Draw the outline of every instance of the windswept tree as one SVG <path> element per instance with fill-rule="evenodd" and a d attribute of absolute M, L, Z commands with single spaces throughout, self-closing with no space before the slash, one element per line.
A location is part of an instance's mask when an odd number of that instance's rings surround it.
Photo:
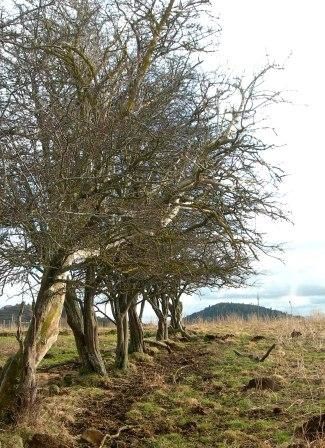
<path fill-rule="evenodd" d="M 270 146 L 258 138 L 256 116 L 260 108 L 277 99 L 274 93 L 263 90 L 263 79 L 269 68 L 264 70 L 247 83 L 218 74 L 204 74 L 196 60 L 210 34 L 197 21 L 205 7 L 206 0 L 122 2 L 80 0 L 52 1 L 47 4 L 32 0 L 14 12 L 2 15 L 0 27 L 0 99 L 1 117 L 0 140 L 1 209 L 0 220 L 1 233 L 0 266 L 3 282 L 29 282 L 33 277 L 39 284 L 33 319 L 27 334 L 16 355 L 8 360 L 0 379 L 0 410 L 2 414 L 26 408 L 34 401 L 36 392 L 36 368 L 57 337 L 59 320 L 73 272 L 88 272 L 84 287 L 85 298 L 92 307 L 96 281 L 89 278 L 89 268 L 107 266 L 107 280 L 114 295 L 115 316 L 119 319 L 117 357 L 119 366 L 124 366 L 128 329 L 127 316 L 146 280 L 154 276 L 160 278 L 180 272 L 181 279 L 186 269 L 208 282 L 227 269 L 228 279 L 244 278 L 251 269 L 251 259 L 269 249 L 256 229 L 255 218 L 260 214 L 275 219 L 285 217 L 274 200 L 274 191 L 283 173 L 266 162 L 263 155 Z"/>
<path fill-rule="evenodd" d="M 41 278 L 34 316 L 23 347 L 4 369 L 0 388 L 1 408 L 15 407 L 17 397 L 26 406 L 35 399 L 35 368 L 55 339 L 65 296 L 68 273 L 73 264 L 98 256 L 99 251 L 109 251 L 131 237 L 125 209 L 129 208 L 131 191 L 128 178 L 146 162 L 133 149 L 139 130 L 144 134 L 145 123 L 141 123 L 140 110 L 150 109 L 150 97 L 147 104 L 142 91 L 144 78 L 155 80 L 150 71 L 157 72 L 159 64 L 168 63 L 168 55 L 178 51 L 192 52 L 200 33 L 192 20 L 200 8 L 202 1 L 190 0 L 181 4 L 150 1 L 134 5 L 130 2 L 100 2 L 86 1 L 74 1 L 41 3 L 31 1 L 1 19 L 1 175 L 2 181 L 1 204 L 1 263 L 4 276 L 8 281 L 37 273 Z M 148 155 L 152 148 L 140 142 L 141 151 Z M 128 198 L 123 192 L 128 187 Z M 132 233 L 139 233 L 133 226 Z"/>

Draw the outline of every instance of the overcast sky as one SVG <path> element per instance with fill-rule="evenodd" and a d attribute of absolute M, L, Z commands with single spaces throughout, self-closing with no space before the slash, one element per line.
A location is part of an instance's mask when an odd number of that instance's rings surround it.
<path fill-rule="evenodd" d="M 256 296 L 258 292 L 261 304 L 288 311 L 291 301 L 294 312 L 307 314 L 317 309 L 325 312 L 325 236 L 324 141 L 323 137 L 325 94 L 324 86 L 325 74 L 324 52 L 325 30 L 323 23 L 325 4 L 319 0 L 306 1 L 280 0 L 267 1 L 255 0 L 214 0 L 215 14 L 219 17 L 222 29 L 219 52 L 212 64 L 224 64 L 237 73 L 254 73 L 269 59 L 285 65 L 285 70 L 270 80 L 270 84 L 275 90 L 279 88 L 290 91 L 287 96 L 296 104 L 278 107 L 270 116 L 271 124 L 276 127 L 278 136 L 277 143 L 286 145 L 277 156 L 289 175 L 283 187 L 283 191 L 288 207 L 292 214 L 293 225 L 274 224 L 266 229 L 269 233 L 269 239 L 286 242 L 286 251 L 283 264 L 274 260 L 264 260 L 259 267 L 265 273 L 259 278 L 257 287 L 231 291 L 202 291 L 201 295 L 187 298 L 185 302 L 185 311 L 190 313 L 220 301 L 237 301 L 256 304 Z"/>
<path fill-rule="evenodd" d="M 233 291 L 204 291 L 185 300 L 185 310 L 187 314 L 222 300 L 256 303 L 256 294 L 259 293 L 261 304 L 288 311 L 290 301 L 295 312 L 307 314 L 313 310 L 325 311 L 325 239 L 324 228 L 325 224 L 324 151 L 323 131 L 325 96 L 324 82 L 325 78 L 324 49 L 325 35 L 323 2 L 319 0 L 304 1 L 290 0 L 283 1 L 239 0 L 214 0 L 214 13 L 219 17 L 222 29 L 218 54 L 209 59 L 210 67 L 221 65 L 227 67 L 234 73 L 253 73 L 263 66 L 268 59 L 285 65 L 285 70 L 270 79 L 270 84 L 275 89 L 289 90 L 288 95 L 296 105 L 283 105 L 271 113 L 270 122 L 277 130 L 276 143 L 286 145 L 276 156 L 289 175 L 283 187 L 294 225 L 275 224 L 262 230 L 268 231 L 270 240 L 286 242 L 287 249 L 284 258 L 284 264 L 270 259 L 261 262 L 260 268 L 264 273 L 256 287 Z M 5 298 L 0 298 L 0 304 L 5 304 Z M 151 316 L 148 309 L 147 318 Z"/>

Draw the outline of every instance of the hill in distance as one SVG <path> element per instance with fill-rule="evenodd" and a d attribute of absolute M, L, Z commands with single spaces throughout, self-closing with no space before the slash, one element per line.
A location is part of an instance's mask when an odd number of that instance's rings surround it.
<path fill-rule="evenodd" d="M 0 325 L 3 324 L 7 324 L 11 322 L 15 324 L 17 321 L 19 313 L 21 308 L 21 304 L 17 304 L 15 305 L 7 305 L 2 308 L 0 308 Z M 32 309 L 31 305 L 27 304 L 25 304 L 23 313 L 22 318 L 22 322 L 28 322 L 31 320 L 32 316 Z"/>
<path fill-rule="evenodd" d="M 200 311 L 194 313 L 188 316 L 184 319 L 188 322 L 192 322 L 196 320 L 200 320 L 209 321 L 235 315 L 240 317 L 246 319 L 254 315 L 258 316 L 262 318 L 273 318 L 286 317 L 287 313 L 260 306 L 250 304 L 236 303 L 227 302 L 225 303 L 220 303 L 207 307 Z"/>

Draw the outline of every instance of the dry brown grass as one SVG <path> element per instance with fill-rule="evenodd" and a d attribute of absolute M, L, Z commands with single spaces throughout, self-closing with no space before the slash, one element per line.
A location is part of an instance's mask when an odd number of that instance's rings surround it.
<path fill-rule="evenodd" d="M 107 426 L 113 434 L 125 423 L 135 425 L 132 446 L 126 439 L 131 435 L 125 434 L 122 438 L 126 444 L 120 446 L 167 448 L 258 447 L 286 448 L 300 440 L 294 431 L 312 416 L 325 410 L 325 379 L 324 375 L 325 347 L 325 315 L 318 314 L 307 318 L 258 319 L 254 317 L 248 320 L 234 317 L 189 325 L 188 329 L 196 332 L 198 340 L 180 345 L 184 347 L 170 355 L 163 352 L 154 355 L 155 362 L 145 363 L 135 359 L 130 372 L 127 376 L 119 374 L 111 368 L 109 382 L 102 387 L 96 378 L 82 379 L 70 362 L 76 355 L 72 334 L 64 332 L 59 336 L 58 343 L 51 350 L 53 357 L 47 360 L 40 375 L 41 397 L 39 408 L 15 430 L 26 437 L 36 431 L 54 435 L 79 447 L 79 436 L 84 428 L 93 424 L 100 429 Z M 273 375 L 283 378 L 285 386 L 280 391 L 254 390 L 243 391 L 243 387 L 252 377 Z M 101 328 L 100 337 L 108 366 L 112 364 L 116 334 L 112 328 Z M 260 354 L 274 342 L 277 346 L 265 363 L 258 363 L 246 358 L 235 357 L 234 350 Z M 13 335 L 9 337 L 0 337 L 0 364 L 16 349 L 16 341 Z M 222 335 L 230 332 L 236 336 L 225 342 L 221 340 L 204 341 L 203 336 L 208 333 Z M 70 371 L 76 379 L 72 386 L 65 385 L 61 378 Z M 323 441 L 312 442 L 304 441 L 302 446 L 312 448 L 325 448 Z M 49 387 L 50 382 L 56 382 L 61 387 L 58 394 L 50 394 Z M 266 339 L 252 343 L 251 337 L 262 334 Z M 281 409 L 281 417 L 275 417 L 271 411 L 276 407 Z M 62 361 L 69 363 L 46 372 L 47 366 L 61 365 Z M 155 325 L 146 325 L 145 331 L 154 334 Z M 293 330 L 299 331 L 303 334 L 296 338 L 290 337 Z M 119 397 L 126 393 L 122 403 L 122 412 Z M 255 418 L 250 417 L 256 412 L 260 415 Z"/>
<path fill-rule="evenodd" d="M 236 316 L 231 316 L 210 321 L 199 320 L 187 326 L 189 330 L 199 331 L 208 333 L 209 332 L 213 333 L 218 332 L 222 333 L 227 332 L 237 334 L 265 334 L 269 335 L 273 333 L 276 338 L 288 339 L 293 330 L 300 330 L 303 334 L 304 338 L 310 338 L 318 341 L 325 340 L 325 314 L 320 313 L 316 313 L 307 317 L 288 317 L 276 319 L 262 319 L 255 316 L 246 319 Z"/>

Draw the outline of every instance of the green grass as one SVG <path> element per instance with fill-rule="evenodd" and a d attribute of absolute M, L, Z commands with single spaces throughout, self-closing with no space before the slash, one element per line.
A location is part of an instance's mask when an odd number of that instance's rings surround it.
<path fill-rule="evenodd" d="M 116 372 L 113 367 L 116 333 L 108 330 L 100 334 L 100 344 L 109 373 L 109 379 L 104 379 L 95 375 L 80 375 L 70 363 L 78 358 L 72 334 L 62 334 L 41 364 L 42 371 L 49 372 L 48 382 L 56 381 L 60 388 L 57 396 L 46 395 L 46 387 L 43 387 L 42 405 L 36 424 L 45 432 L 54 432 L 81 447 L 77 433 L 72 433 L 69 425 L 80 420 L 81 416 L 94 413 L 99 420 L 88 424 L 101 429 L 111 422 L 105 413 L 110 406 L 109 396 L 113 400 L 123 389 L 121 405 L 125 416 L 116 423 L 115 430 L 126 424 L 136 428 L 136 435 L 132 440 L 132 447 L 155 448 L 199 448 L 204 447 L 237 448 L 285 448 L 296 439 L 295 428 L 301 425 L 310 415 L 325 412 L 325 385 L 323 371 L 325 362 L 324 335 L 318 327 L 317 337 L 309 331 L 296 341 L 289 338 L 290 327 L 281 324 L 275 329 L 275 323 L 249 323 L 225 321 L 210 327 L 207 332 L 223 333 L 232 332 L 236 336 L 225 343 L 215 341 L 204 342 L 203 337 L 196 341 L 182 344 L 171 356 L 162 351 L 151 358 L 136 355 L 132 357 L 132 370 L 127 374 Z M 270 377 L 279 375 L 283 380 L 283 386 L 279 391 L 250 389 L 246 391 L 242 388 L 254 377 Z M 0 337 L 0 365 L 4 362 L 18 347 L 14 336 Z M 238 357 L 233 351 L 263 354 L 274 341 L 277 347 L 264 363 L 257 363 L 246 357 Z M 250 340 L 251 336 L 261 333 L 268 338 L 253 344 Z M 26 423 L 20 428 L 21 434 L 33 432 L 33 427 Z M 144 392 L 137 382 L 147 377 L 148 387 Z M 68 370 L 60 370 L 65 363 L 70 366 Z M 152 335 L 154 331 L 147 329 L 147 333 Z M 123 440 L 128 441 L 127 433 Z M 202 329 L 202 335 L 208 330 Z M 281 410 L 277 414 L 274 409 Z"/>

